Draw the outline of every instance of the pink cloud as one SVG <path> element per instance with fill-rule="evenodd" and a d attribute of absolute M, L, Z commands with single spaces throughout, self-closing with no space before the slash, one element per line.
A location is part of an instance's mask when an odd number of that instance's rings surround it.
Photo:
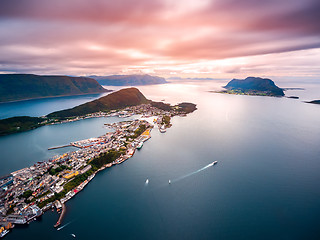
<path fill-rule="evenodd" d="M 204 0 L 200 2 L 196 0 L 177 0 L 173 2 L 166 0 L 123 0 L 115 1 L 93 0 L 58 0 L 54 1 L 42 0 L 2 0 L 0 14 L 0 71 L 24 71 L 36 69 L 40 71 L 55 72 L 62 74 L 76 74 L 118 72 L 125 71 L 129 69 L 139 69 L 163 73 L 182 71 L 195 65 L 200 69 L 207 69 L 206 61 L 208 62 L 222 59 L 311 49 L 320 47 L 320 35 L 319 18 L 320 5 L 318 1 L 278 0 L 263 1 L 257 0 L 218 0 L 214 1 Z M 225 72 L 234 72 L 236 68 L 230 66 Z"/>

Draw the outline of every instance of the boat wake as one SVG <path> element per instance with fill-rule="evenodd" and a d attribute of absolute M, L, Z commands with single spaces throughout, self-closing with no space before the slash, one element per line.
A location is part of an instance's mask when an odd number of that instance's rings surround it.
<path fill-rule="evenodd" d="M 188 174 L 180 177 L 173 180 L 169 180 L 169 184 L 179 181 L 191 176 L 196 174 L 206 169 L 211 167 L 216 164 L 217 164 L 217 161 L 215 161 L 211 163 L 202 168 Z"/>
<path fill-rule="evenodd" d="M 71 221 L 62 226 L 58 228 L 57 227 L 57 231 L 59 231 L 73 222 L 74 221 Z"/>

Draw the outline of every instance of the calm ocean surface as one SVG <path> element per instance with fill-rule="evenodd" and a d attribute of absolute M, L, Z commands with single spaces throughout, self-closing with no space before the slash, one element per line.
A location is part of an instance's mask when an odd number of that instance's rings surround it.
<path fill-rule="evenodd" d="M 163 99 L 173 104 L 184 101 L 196 103 L 198 110 L 186 117 L 175 117 L 172 122 L 173 126 L 164 134 L 153 128 L 151 139 L 130 159 L 124 163 L 101 172 L 74 198 L 67 202 L 67 213 L 62 225 L 67 224 L 60 232 L 53 227 L 59 216 L 54 212 L 48 212 L 39 219 L 27 226 L 16 228 L 4 239 L 73 239 L 71 233 L 75 234 L 78 239 L 319 239 L 320 235 L 320 106 L 301 102 L 305 100 L 320 99 L 320 85 L 278 84 L 282 87 L 305 87 L 304 91 L 298 90 L 288 91 L 287 95 L 301 96 L 299 100 L 283 98 L 226 95 L 207 92 L 218 89 L 227 82 L 207 81 L 198 82 L 194 81 L 183 84 L 178 82 L 162 85 L 137 87 L 147 98 L 158 101 Z M 1 166 L 0 176 L 63 152 L 75 149 L 71 148 L 49 151 L 48 147 L 65 144 L 77 140 L 101 135 L 109 130 L 103 127 L 104 123 L 124 120 L 116 117 L 110 118 L 89 119 L 72 123 L 41 127 L 35 130 L 8 136 L 0 137 Z M 0 118 L 17 115 L 40 116 L 56 110 L 74 106 L 90 100 L 95 97 L 81 96 L 74 98 L 45 99 L 0 105 Z M 193 174 L 191 174 L 217 160 L 217 165 Z M 144 184 L 148 177 L 149 185 Z M 170 178 L 173 184 L 168 184 Z"/>

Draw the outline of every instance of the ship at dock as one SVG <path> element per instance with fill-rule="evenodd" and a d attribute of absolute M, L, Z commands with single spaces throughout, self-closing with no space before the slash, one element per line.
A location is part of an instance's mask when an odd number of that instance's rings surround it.
<path fill-rule="evenodd" d="M 11 231 L 8 230 L 4 230 L 0 232 L 0 238 L 2 238 Z"/>
<path fill-rule="evenodd" d="M 166 131 L 166 129 L 164 125 L 162 125 L 159 129 L 159 130 L 161 133 L 165 133 Z"/>
<path fill-rule="evenodd" d="M 136 148 L 138 149 L 138 150 L 142 148 L 143 144 L 142 140 L 141 143 L 140 141 Z"/>
<path fill-rule="evenodd" d="M 0 238 L 2 238 L 10 232 L 10 229 L 14 227 L 14 225 L 12 223 L 8 222 L 1 222 L 0 220 Z"/>

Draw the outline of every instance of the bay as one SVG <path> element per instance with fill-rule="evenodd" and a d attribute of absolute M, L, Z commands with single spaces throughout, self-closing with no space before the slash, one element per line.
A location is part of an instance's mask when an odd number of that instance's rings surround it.
<path fill-rule="evenodd" d="M 293 95 L 300 94 L 301 100 L 281 98 L 227 95 L 207 92 L 218 89 L 226 83 L 222 81 L 192 81 L 185 83 L 177 81 L 169 84 L 138 87 L 147 98 L 158 101 L 164 100 L 173 104 L 184 101 L 197 103 L 198 110 L 186 117 L 175 117 L 172 121 L 173 125 L 164 135 L 155 128 L 152 132 L 152 138 L 128 161 L 99 173 L 87 187 L 74 198 L 67 202 L 67 213 L 63 224 L 69 224 L 59 231 L 52 227 L 58 217 L 57 213 L 48 212 L 39 219 L 26 227 L 16 228 L 5 237 L 9 239 L 72 239 L 71 233 L 75 234 L 77 239 L 280 239 L 315 239 L 319 236 L 320 190 L 318 186 L 320 166 L 320 106 L 302 102 L 317 97 L 320 89 L 319 85 L 303 85 L 307 90 L 288 92 Z M 101 135 L 108 130 L 103 127 L 103 123 L 122 120 L 118 118 L 99 118 L 64 124 L 43 127 L 35 130 L 0 138 L 1 164 L 1 174 L 5 174 L 70 149 L 61 149 L 57 152 L 50 152 L 46 148 L 56 145 L 62 145 L 71 141 Z M 196 172 L 214 161 L 219 163 L 200 172 Z M 149 178 L 149 185 L 144 183 Z M 173 184 L 168 184 L 170 178 Z"/>

